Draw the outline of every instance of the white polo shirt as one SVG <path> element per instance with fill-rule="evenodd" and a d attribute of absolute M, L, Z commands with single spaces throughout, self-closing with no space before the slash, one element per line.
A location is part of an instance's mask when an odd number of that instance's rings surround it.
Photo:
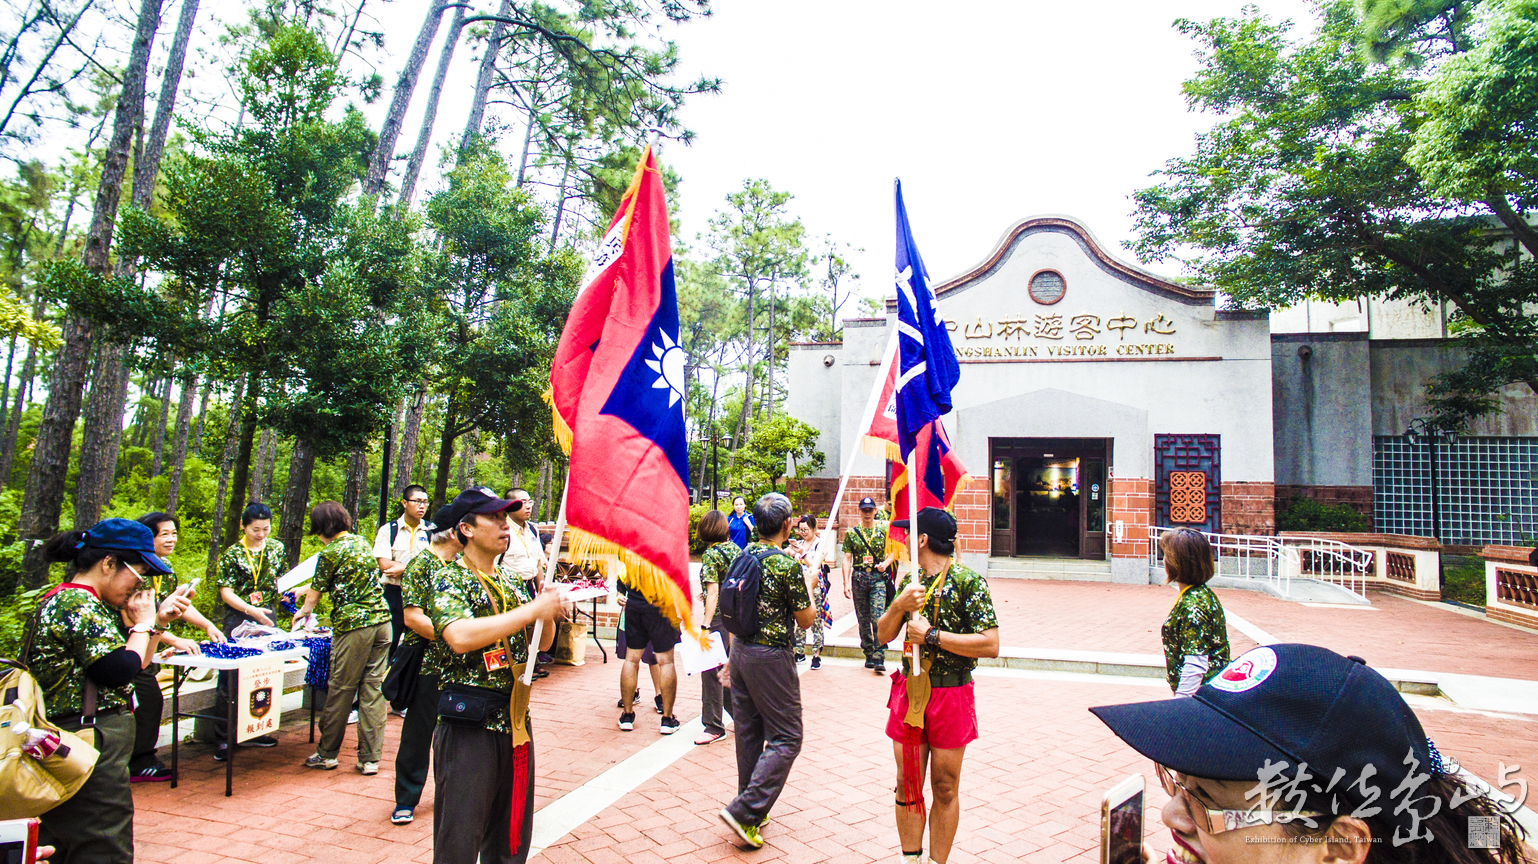
<path fill-rule="evenodd" d="M 407 527 L 403 516 L 380 527 L 376 533 L 373 549 L 374 558 L 386 558 L 402 564 L 409 562 L 417 553 L 428 545 L 429 539 L 423 523 L 419 522 L 416 530 Z M 400 585 L 399 577 L 381 573 L 381 584 Z M 393 545 L 391 541 L 392 526 L 396 526 L 396 534 Z"/>
<path fill-rule="evenodd" d="M 508 517 L 510 532 L 508 549 L 503 558 L 502 565 L 505 570 L 516 574 L 525 581 L 534 580 L 540 575 L 540 569 L 544 559 L 541 540 L 532 523 L 526 523 L 520 527 L 516 520 Z"/>

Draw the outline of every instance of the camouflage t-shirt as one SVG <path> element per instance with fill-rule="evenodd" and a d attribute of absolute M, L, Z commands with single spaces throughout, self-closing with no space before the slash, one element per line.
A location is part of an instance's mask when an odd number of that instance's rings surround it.
<path fill-rule="evenodd" d="M 385 623 L 391 619 L 379 579 L 380 569 L 371 544 L 357 534 L 345 533 L 333 541 L 320 552 L 311 586 L 314 591 L 331 594 L 331 624 L 334 631 L 340 633 Z"/>
<path fill-rule="evenodd" d="M 1219 600 L 1213 591 L 1204 584 L 1183 589 L 1161 629 L 1161 635 L 1166 659 L 1167 681 L 1173 692 L 1178 688 L 1185 657 L 1191 655 L 1205 655 L 1209 661 L 1208 671 L 1203 677 L 1203 684 L 1218 674 L 1230 662 L 1230 647 L 1227 636 L 1225 615 Z"/>
<path fill-rule="evenodd" d="M 492 598 L 475 574 L 461 561 L 455 561 L 436 570 L 435 593 L 429 612 L 438 642 L 442 645 L 444 628 L 461 619 L 484 618 L 523 604 L 522 580 L 507 575 L 495 567 L 487 579 L 501 595 L 493 606 Z M 457 684 L 493 690 L 511 695 L 515 675 L 520 674 L 528 658 L 528 630 L 523 630 L 508 636 L 507 641 L 511 655 L 500 668 L 490 669 L 495 652 L 500 649 L 500 643 L 458 654 L 443 645 L 439 658 L 440 687 Z M 499 702 L 487 717 L 484 727 L 490 731 L 511 734 L 507 705 Z"/>
<path fill-rule="evenodd" d="M 846 531 L 841 549 L 852 556 L 854 571 L 874 572 L 876 567 L 885 557 L 885 548 L 887 533 L 886 523 L 878 521 L 872 530 L 867 530 L 860 526 L 852 527 Z"/>
<path fill-rule="evenodd" d="M 967 635 L 981 633 L 999 626 L 986 579 L 979 574 L 959 563 L 952 563 L 939 590 L 929 597 L 923 612 L 930 625 L 948 633 Z M 965 657 L 940 649 L 924 648 L 934 655 L 930 671 L 931 676 L 968 673 L 977 666 L 976 658 Z M 937 578 L 921 571 L 919 581 L 927 592 Z"/>
<path fill-rule="evenodd" d="M 437 570 L 447 565 L 428 547 L 420 550 L 407 564 L 400 576 L 403 607 L 417 607 L 430 617 L 432 608 Z M 437 675 L 441 642 L 435 641 L 429 644 L 423 659 L 422 674 Z M 401 641 L 403 645 L 428 642 L 409 626 Z"/>
<path fill-rule="evenodd" d="M 759 630 L 748 642 L 772 647 L 791 647 L 798 632 L 793 619 L 794 610 L 810 608 L 811 601 L 800 563 L 788 554 L 769 555 L 762 563 L 763 573 L 758 601 L 758 616 Z M 762 542 L 752 542 L 743 550 L 752 555 L 774 548 Z"/>
<path fill-rule="evenodd" d="M 742 549 L 729 541 L 723 541 L 710 546 L 702 555 L 702 566 L 700 575 L 702 592 L 706 584 L 721 584 L 730 566 Z M 713 628 L 720 626 L 721 611 L 718 603 L 713 620 L 707 624 Z"/>
<path fill-rule="evenodd" d="M 259 601 L 252 604 L 260 608 L 279 609 L 279 595 L 277 589 L 277 577 L 287 571 L 285 550 L 281 543 L 268 540 L 259 552 L 252 553 L 245 549 L 242 542 L 237 542 L 228 547 L 220 556 L 218 564 L 217 587 L 229 587 L 236 595 L 247 602 L 251 602 L 251 594 L 259 590 L 261 594 Z"/>
<path fill-rule="evenodd" d="M 126 644 L 127 634 L 122 626 L 120 613 L 99 600 L 92 591 L 82 588 L 70 588 L 60 591 L 35 612 L 33 638 L 29 658 L 29 668 L 43 690 L 47 716 L 58 719 L 76 717 L 82 713 L 87 667 Z M 97 712 L 128 706 L 130 686 L 115 688 L 98 688 Z"/>

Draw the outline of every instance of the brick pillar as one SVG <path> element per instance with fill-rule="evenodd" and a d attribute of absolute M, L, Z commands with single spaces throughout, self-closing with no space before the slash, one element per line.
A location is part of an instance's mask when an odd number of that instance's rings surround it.
<path fill-rule="evenodd" d="M 1221 533 L 1270 536 L 1276 533 L 1276 517 L 1275 512 L 1276 494 L 1274 484 L 1269 482 L 1225 482 L 1221 483 L 1222 524 L 1220 529 Z"/>
<path fill-rule="evenodd" d="M 1154 504 L 1154 481 L 1150 479 L 1116 477 L 1112 480 L 1110 508 L 1107 518 L 1107 531 L 1111 544 L 1111 554 L 1113 558 L 1147 558 L 1149 550 L 1148 528 L 1152 523 Z M 1116 542 L 1114 532 L 1117 520 L 1124 524 L 1124 534 L 1122 542 Z"/>
<path fill-rule="evenodd" d="M 952 505 L 958 522 L 957 552 L 963 554 L 974 553 L 989 554 L 991 547 L 991 532 L 990 517 L 991 497 L 988 477 L 967 476 L 958 489 Z"/>

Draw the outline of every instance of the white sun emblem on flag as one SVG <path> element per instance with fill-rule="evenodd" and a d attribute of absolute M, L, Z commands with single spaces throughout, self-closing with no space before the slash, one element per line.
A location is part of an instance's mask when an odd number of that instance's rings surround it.
<path fill-rule="evenodd" d="M 661 344 L 653 344 L 652 353 L 656 359 L 645 360 L 646 365 L 659 374 L 659 378 L 651 385 L 655 389 L 670 389 L 669 400 L 669 408 L 677 404 L 684 395 L 685 361 L 685 354 L 667 332 L 659 330 Z"/>

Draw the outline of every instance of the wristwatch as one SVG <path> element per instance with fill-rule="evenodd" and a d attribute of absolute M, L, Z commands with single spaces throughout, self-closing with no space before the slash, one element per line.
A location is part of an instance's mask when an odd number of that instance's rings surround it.
<path fill-rule="evenodd" d="M 926 633 L 924 639 L 926 645 L 934 647 L 938 647 L 940 642 L 940 631 L 938 627 L 931 627 Z"/>
<path fill-rule="evenodd" d="M 145 633 L 151 635 L 160 632 L 154 624 L 141 623 L 131 626 L 128 630 L 129 634 L 138 633 Z"/>

